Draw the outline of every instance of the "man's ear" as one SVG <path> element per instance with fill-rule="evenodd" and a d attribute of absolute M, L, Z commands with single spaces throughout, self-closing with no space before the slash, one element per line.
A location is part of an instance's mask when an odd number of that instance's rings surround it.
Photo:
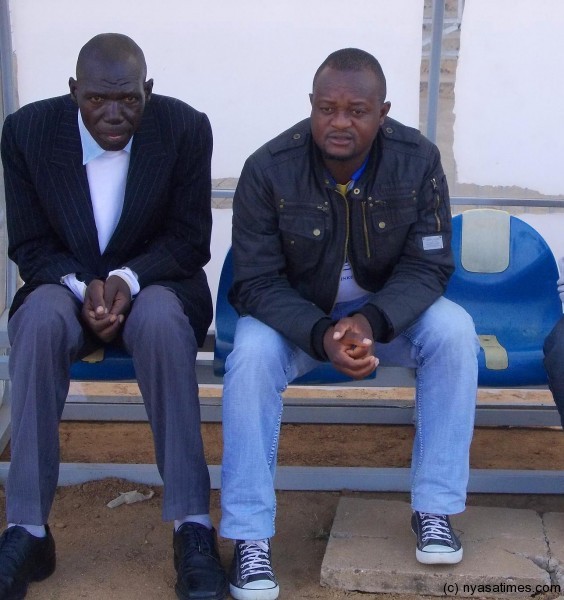
<path fill-rule="evenodd" d="M 77 86 L 77 81 L 72 77 L 70 77 L 68 83 L 71 96 L 71 97 L 76 104 L 77 102 L 76 94 Z"/>
<path fill-rule="evenodd" d="M 387 101 L 381 105 L 380 112 L 380 125 L 382 125 L 386 116 L 387 116 L 390 110 L 391 106 L 391 102 Z"/>
<path fill-rule="evenodd" d="M 311 92 L 309 95 L 310 104 L 313 105 L 313 95 Z"/>
<path fill-rule="evenodd" d="M 152 93 L 153 83 L 154 83 L 152 78 L 144 83 L 144 90 L 146 101 L 149 101 L 151 97 Z"/>

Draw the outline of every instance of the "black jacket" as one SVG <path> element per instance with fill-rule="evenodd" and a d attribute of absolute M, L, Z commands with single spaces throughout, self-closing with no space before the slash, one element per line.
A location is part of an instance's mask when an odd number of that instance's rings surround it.
<path fill-rule="evenodd" d="M 11 315 L 20 306 L 27 294 L 41 284 L 59 282 L 61 277 L 69 273 L 80 273 L 88 284 L 94 278 L 104 279 L 111 270 L 127 266 L 137 274 L 141 288 L 156 283 L 172 288 L 180 298 L 189 317 L 199 343 L 203 342 L 212 318 L 211 296 L 203 268 L 210 258 L 211 216 L 211 189 L 210 166 L 212 147 L 212 133 L 207 116 L 179 100 L 153 94 L 146 106 L 140 126 L 134 135 L 122 214 L 116 229 L 103 254 L 100 253 L 86 170 L 82 163 L 82 150 L 77 118 L 77 106 L 68 95 L 28 104 L 9 116 L 4 123 L 1 148 L 4 171 L 10 258 L 16 262 L 25 284 L 18 290 L 11 307 Z"/>
<path fill-rule="evenodd" d="M 335 190 L 311 136 L 309 119 L 304 120 L 260 148 L 246 161 L 234 198 L 233 236 L 234 282 L 229 298 L 240 314 L 249 314 L 269 325 L 317 359 L 326 359 L 322 341 L 323 335 L 332 322 L 329 316 L 335 301 L 342 267 L 347 253 L 358 285 L 375 293 L 374 299 L 360 310 L 371 324 L 375 341 L 391 341 L 442 295 L 454 267 L 451 251 L 451 215 L 447 183 L 442 169 L 438 148 L 415 130 L 387 117 L 374 142 L 366 169 L 346 200 Z"/>

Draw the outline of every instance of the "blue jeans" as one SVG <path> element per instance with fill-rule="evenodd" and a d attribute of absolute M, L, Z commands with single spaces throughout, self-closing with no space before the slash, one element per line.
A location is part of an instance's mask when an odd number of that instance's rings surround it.
<path fill-rule="evenodd" d="M 464 511 L 469 470 L 469 449 L 473 431 L 477 384 L 477 355 L 479 347 L 472 319 L 461 307 L 441 297 L 400 335 L 388 344 L 376 344 L 375 353 L 382 366 L 404 366 L 416 369 L 415 437 L 412 455 L 412 509 L 420 511 L 444 514 L 454 514 Z M 224 451 L 222 465 L 222 516 L 220 532 L 223 537 L 234 539 L 261 539 L 273 536 L 276 507 L 274 479 L 283 403 L 281 394 L 292 380 L 316 367 L 320 363 L 275 331 L 251 316 L 244 316 L 237 323 L 234 348 L 226 362 L 223 399 L 223 421 Z M 365 298 L 336 307 L 333 318 L 346 315 L 365 302 Z"/>

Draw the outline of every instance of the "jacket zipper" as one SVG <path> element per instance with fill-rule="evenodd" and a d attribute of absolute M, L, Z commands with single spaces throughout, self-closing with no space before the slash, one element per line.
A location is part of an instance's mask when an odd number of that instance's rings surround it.
<path fill-rule="evenodd" d="M 349 237 L 350 219 L 349 210 L 349 206 L 347 198 L 339 192 L 337 192 L 344 202 L 345 207 L 346 221 L 346 234 L 344 247 L 343 266 L 347 259 L 347 253 Z"/>
<path fill-rule="evenodd" d="M 339 278 L 340 278 L 343 266 L 347 259 L 347 252 L 349 236 L 349 229 L 350 225 L 349 220 L 350 220 L 349 213 L 349 207 L 347 198 L 336 189 L 332 190 L 344 201 L 346 220 L 346 234 L 344 248 L 344 252 L 341 269 L 338 273 Z M 336 303 L 335 301 L 337 296 L 335 295 L 334 299 L 333 299 L 330 313 L 332 313 Z M 337 292 L 338 290 L 338 284 L 337 286 Z"/>
<path fill-rule="evenodd" d="M 441 232 L 441 220 L 439 214 L 439 210 L 441 203 L 441 198 L 439 192 L 439 187 L 435 178 L 431 178 L 432 185 L 434 194 L 434 212 L 435 220 L 437 228 L 437 232 Z"/>
<path fill-rule="evenodd" d="M 366 201 L 362 201 L 363 228 L 365 245 L 366 252 L 366 256 L 369 260 L 371 258 L 371 254 L 370 250 L 369 241 L 368 231 L 366 219 Z"/>

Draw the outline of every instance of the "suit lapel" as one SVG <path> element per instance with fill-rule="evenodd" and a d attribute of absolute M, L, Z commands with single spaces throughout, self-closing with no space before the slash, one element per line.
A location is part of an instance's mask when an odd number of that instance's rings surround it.
<path fill-rule="evenodd" d="M 124 254 L 131 238 L 136 236 L 153 214 L 153 205 L 160 200 L 164 183 L 169 177 L 168 168 L 172 161 L 167 157 L 167 153 L 158 121 L 149 103 L 146 108 L 141 125 L 134 135 L 122 213 L 116 229 L 109 242 L 106 252 L 110 251 L 117 255 Z"/>
<path fill-rule="evenodd" d="M 98 239 L 86 171 L 82 163 L 82 149 L 77 120 L 77 107 L 69 97 L 61 114 L 56 129 L 50 161 L 52 165 L 53 185 L 60 209 L 65 211 L 65 218 L 67 225 L 67 232 L 75 241 L 75 246 L 90 256 L 100 256 Z"/>

